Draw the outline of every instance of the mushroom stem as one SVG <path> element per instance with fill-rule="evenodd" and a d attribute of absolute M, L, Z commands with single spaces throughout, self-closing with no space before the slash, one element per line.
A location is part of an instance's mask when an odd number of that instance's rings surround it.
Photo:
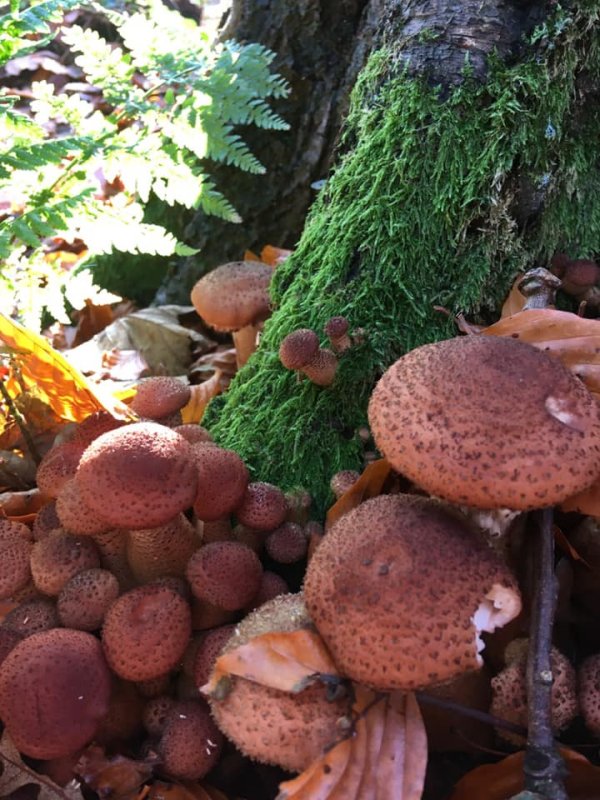
<path fill-rule="evenodd" d="M 248 325 L 236 331 L 233 331 L 232 336 L 236 352 L 236 360 L 238 368 L 243 367 L 256 349 L 257 335 L 259 331 L 259 327 L 254 325 Z"/>
<path fill-rule="evenodd" d="M 520 280 L 518 284 L 519 292 L 527 299 L 522 310 L 553 307 L 555 305 L 556 291 L 561 285 L 561 280 L 545 268 L 539 267 L 527 271 Z"/>
<path fill-rule="evenodd" d="M 535 573 L 530 625 L 530 643 L 527 667 L 528 722 L 528 734 L 524 765 L 525 789 L 534 793 L 547 800 L 568 800 L 564 784 L 566 769 L 554 739 L 551 720 L 552 686 L 553 679 L 550 656 L 552 644 L 552 629 L 557 596 L 557 585 L 554 573 L 554 555 L 553 512 L 551 507 L 539 512 L 539 529 L 531 534 L 535 536 Z"/>

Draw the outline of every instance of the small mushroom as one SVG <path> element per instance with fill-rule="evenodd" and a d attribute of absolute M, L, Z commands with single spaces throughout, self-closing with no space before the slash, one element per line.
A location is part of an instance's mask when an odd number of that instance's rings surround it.
<path fill-rule="evenodd" d="M 252 261 L 239 261 L 222 265 L 211 271 L 197 282 L 191 291 L 191 301 L 200 317 L 210 326 L 218 331 L 231 332 L 235 343 L 238 367 L 243 366 L 255 349 L 258 327 L 270 314 L 269 286 L 272 276 L 272 269 L 263 263 Z"/>
<path fill-rule="evenodd" d="M 57 600 L 57 611 L 61 622 L 64 627 L 92 632 L 100 629 L 107 610 L 119 595 L 119 585 L 115 576 L 110 571 L 96 568 L 79 572 L 68 581 L 62 588 Z"/>
<path fill-rule="evenodd" d="M 189 385 L 174 377 L 166 376 L 154 376 L 143 380 L 138 384 L 136 394 L 130 404 L 130 408 L 141 417 L 165 424 L 165 420 L 171 420 L 189 401 L 191 397 L 191 391 Z"/>
<path fill-rule="evenodd" d="M 91 537 L 73 536 L 59 529 L 54 531 L 47 537 L 35 543 L 32 550 L 30 562 L 32 575 L 35 586 L 41 592 L 50 596 L 57 596 L 68 581 L 80 571 L 100 567 L 100 557 L 97 549 Z"/>
<path fill-rule="evenodd" d="M 578 694 L 581 711 L 586 727 L 596 737 L 600 737 L 600 654 L 594 654 L 586 658 L 581 664 L 578 670 Z"/>
<path fill-rule="evenodd" d="M 161 738 L 157 749 L 162 761 L 162 767 L 167 774 L 181 780 L 198 780 L 206 775 L 216 764 L 220 756 L 223 743 L 223 736 L 212 719 L 207 703 L 202 699 L 175 703 L 167 712 Z"/>
<path fill-rule="evenodd" d="M 212 522 L 227 516 L 236 510 L 242 502 L 248 485 L 248 470 L 239 455 L 233 451 L 221 448 L 209 443 L 201 443 L 192 446 L 198 473 L 198 488 L 193 507 L 198 519 L 207 522 Z"/>
<path fill-rule="evenodd" d="M 281 343 L 279 351 L 279 358 L 285 368 L 303 373 L 315 384 L 321 386 L 329 386 L 334 380 L 338 364 L 337 358 L 331 350 L 320 347 L 316 333 L 309 329 L 298 329 L 285 337 Z"/>
<path fill-rule="evenodd" d="M 336 316 L 329 319 L 324 327 L 324 331 L 330 341 L 333 352 L 341 354 L 352 347 L 352 340 L 348 334 L 349 326 L 348 320 L 342 316 Z"/>
<path fill-rule="evenodd" d="M 296 523 L 290 522 L 286 522 L 277 528 L 268 535 L 265 541 L 265 548 L 267 553 L 273 560 L 283 564 L 290 564 L 301 560 L 306 556 L 308 548 L 308 539 L 302 527 Z"/>
<path fill-rule="evenodd" d="M 288 509 L 287 502 L 284 494 L 278 487 L 266 482 L 253 482 L 248 485 L 241 504 L 236 510 L 236 516 L 239 522 L 251 528 L 261 531 L 270 531 L 282 524 L 286 517 Z"/>
<path fill-rule="evenodd" d="M 228 611 L 234 611 L 246 607 L 257 593 L 260 586 L 262 566 L 256 554 L 248 547 L 240 543 L 227 541 L 208 544 L 198 550 L 191 558 L 187 567 L 186 574 L 193 593 L 196 597 Z"/>

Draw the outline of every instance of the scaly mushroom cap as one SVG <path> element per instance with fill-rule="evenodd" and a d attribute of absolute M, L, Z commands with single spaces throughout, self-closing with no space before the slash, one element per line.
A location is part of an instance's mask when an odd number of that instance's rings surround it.
<path fill-rule="evenodd" d="M 240 261 L 221 265 L 207 274 L 196 283 L 191 292 L 191 301 L 200 317 L 210 326 L 219 331 L 236 331 L 249 325 L 253 325 L 267 318 L 270 309 L 269 286 L 273 273 L 271 268 L 259 262 L 249 261 Z"/>
<path fill-rule="evenodd" d="M 63 484 L 74 477 L 85 446 L 78 442 L 68 441 L 55 445 L 45 454 L 37 468 L 36 481 L 41 492 L 50 497 L 56 498 Z"/>
<path fill-rule="evenodd" d="M 127 557 L 134 576 L 141 584 L 168 576 L 183 576 L 189 559 L 200 545 L 200 540 L 193 526 L 183 514 L 178 514 L 166 524 L 152 528 L 129 531 L 127 538 Z"/>
<path fill-rule="evenodd" d="M 193 660 L 191 668 L 191 672 L 194 682 L 197 687 L 201 687 L 208 682 L 216 660 L 227 642 L 232 635 L 235 629 L 235 625 L 231 624 L 227 625 L 223 625 L 200 634 L 195 644 L 195 651 L 193 655 Z"/>
<path fill-rule="evenodd" d="M 377 446 L 394 467 L 428 492 L 456 503 L 490 509 L 503 507 L 523 510 L 553 505 L 590 486 L 600 471 L 600 408 L 585 386 L 558 361 L 530 345 L 509 338 L 475 335 L 457 338 L 417 348 L 393 364 L 378 383 L 369 403 L 369 418 Z"/>
<path fill-rule="evenodd" d="M 77 425 L 72 439 L 73 443 L 80 445 L 83 449 L 87 448 L 96 438 L 103 434 L 121 427 L 127 424 L 124 420 L 119 420 L 115 418 L 109 413 L 105 411 L 97 411 L 92 414 L 83 421 Z"/>
<path fill-rule="evenodd" d="M 191 391 L 188 385 L 174 377 L 164 376 L 155 376 L 143 380 L 137 387 L 137 392 L 129 407 L 141 417 L 156 420 L 160 420 L 177 412 L 187 404 L 191 397 Z"/>
<path fill-rule="evenodd" d="M 36 634 L 24 640 L 15 647 L 4 661 L 0 670 L 0 716 L 16 746 L 21 752 L 34 758 L 51 759 L 67 755 L 88 743 L 94 735 L 101 719 L 107 713 L 110 693 L 110 673 L 105 661 L 100 643 L 89 633 L 64 629 L 54 629 Z"/>
<path fill-rule="evenodd" d="M 285 368 L 292 370 L 299 370 L 309 364 L 316 358 L 319 351 L 319 340 L 316 333 L 310 329 L 298 329 L 285 337 L 281 343 L 279 351 L 279 357 L 282 364 Z"/>
<path fill-rule="evenodd" d="M 37 514 L 32 527 L 32 533 L 34 541 L 37 541 L 48 536 L 51 531 L 61 527 L 61 523 L 58 517 L 56 509 L 56 501 L 52 500 L 41 508 Z"/>
<path fill-rule="evenodd" d="M 192 505 L 197 491 L 197 474 L 191 447 L 182 437 L 165 427 L 155 423 L 135 423 L 104 434 L 96 439 L 84 452 L 75 476 L 83 499 L 89 507 L 114 527 L 138 529 L 162 525 Z"/>
<path fill-rule="evenodd" d="M 2 624 L 2 628 L 8 628 L 18 633 L 23 637 L 27 637 L 37 633 L 59 627 L 61 625 L 55 603 L 45 597 L 22 602 L 7 614 Z"/>
<path fill-rule="evenodd" d="M 144 707 L 142 719 L 144 727 L 151 736 L 160 736 L 164 729 L 167 717 L 170 711 L 176 703 L 175 699 L 168 695 L 161 695 L 149 700 Z"/>
<path fill-rule="evenodd" d="M 31 579 L 30 560 L 32 545 L 30 541 L 22 535 L 22 523 L 10 523 L 5 519 L 0 527 L 0 599 L 5 599 L 10 597 L 28 584 Z"/>
<path fill-rule="evenodd" d="M 253 611 L 269 601 L 281 595 L 290 593 L 290 588 L 284 579 L 279 575 L 266 569 L 263 573 L 259 589 L 247 611 Z"/>
<path fill-rule="evenodd" d="M 270 533 L 265 540 L 265 548 L 267 553 L 273 560 L 283 564 L 290 564 L 298 561 L 306 556 L 308 548 L 308 539 L 302 527 L 296 523 L 290 522 L 286 522 Z"/>
<path fill-rule="evenodd" d="M 98 630 L 101 626 L 106 612 L 119 595 L 119 585 L 115 576 L 110 571 L 96 568 L 79 572 L 67 582 L 60 592 L 57 602 L 57 609 L 60 620 L 63 626 L 69 628 L 88 631 Z"/>
<path fill-rule="evenodd" d="M 284 522 L 288 510 L 287 503 L 284 493 L 278 487 L 266 482 L 253 482 L 248 485 L 241 504 L 236 510 L 236 517 L 240 523 L 254 529 L 262 531 L 272 531 Z"/>
<path fill-rule="evenodd" d="M 203 777 L 216 765 L 222 749 L 223 737 L 212 718 L 207 703 L 203 699 L 175 703 L 167 714 L 163 731 L 158 747 L 158 752 L 162 759 L 162 767 L 166 773 L 178 779 L 197 780 Z"/>
<path fill-rule="evenodd" d="M 57 596 L 63 587 L 74 575 L 84 570 L 100 567 L 100 557 L 97 549 L 92 539 L 88 537 L 76 537 L 59 530 L 53 532 L 47 537 L 35 543 L 32 549 L 30 563 L 34 584 L 39 591 L 50 596 Z"/>
<path fill-rule="evenodd" d="M 233 611 L 246 607 L 257 593 L 260 586 L 262 571 L 262 565 L 254 551 L 241 543 L 225 541 L 208 544 L 196 551 L 188 563 L 186 574 L 194 595 L 198 598 L 228 611 Z"/>
<path fill-rule="evenodd" d="M 503 626 L 520 612 L 521 603 L 516 581 L 505 564 L 460 516 L 452 514 L 435 501 L 408 495 L 383 495 L 367 501 L 343 516 L 328 532 L 310 560 L 305 579 L 304 594 L 308 612 L 342 673 L 358 682 L 382 691 L 411 690 L 442 682 L 481 666 L 479 633 Z"/>
<path fill-rule="evenodd" d="M 578 670 L 579 700 L 582 715 L 586 726 L 593 735 L 597 737 L 600 736 L 600 654 L 594 654 L 583 661 Z"/>
<path fill-rule="evenodd" d="M 215 521 L 232 513 L 242 502 L 248 483 L 248 471 L 243 461 L 238 454 L 231 450 L 224 449 L 209 443 L 192 445 L 192 449 L 196 460 L 198 475 L 198 487 L 197 494 L 194 504 L 194 510 L 198 518 L 203 521 Z"/>
<path fill-rule="evenodd" d="M 347 700 L 327 701 L 325 687 L 317 682 L 295 695 L 238 677 L 232 677 L 232 691 L 222 700 L 209 699 L 213 716 L 219 727 L 243 754 L 263 763 L 278 765 L 289 771 L 300 772 L 322 755 L 325 749 L 340 737 L 337 721 L 347 713 Z M 265 633 L 293 631 L 312 626 L 303 604 L 301 595 L 286 595 L 278 597 L 262 606 L 243 620 L 225 646 L 224 652 L 232 650 Z"/>
<path fill-rule="evenodd" d="M 185 423 L 174 427 L 173 430 L 193 445 L 203 443 L 214 443 L 212 436 L 205 428 L 195 423 Z"/>
<path fill-rule="evenodd" d="M 159 677 L 166 674 L 178 663 L 184 652 L 191 635 L 191 612 L 188 604 L 174 589 L 152 584 L 148 584 L 125 593 L 115 601 L 106 614 L 102 634 L 103 647 L 109 664 L 115 673 L 126 680 L 142 681 Z"/>
<path fill-rule="evenodd" d="M 106 532 L 112 527 L 88 507 L 83 499 L 78 482 L 74 479 L 70 479 L 63 484 L 56 498 L 55 505 L 56 514 L 59 520 L 59 524 L 68 532 L 75 535 L 92 535 Z"/>

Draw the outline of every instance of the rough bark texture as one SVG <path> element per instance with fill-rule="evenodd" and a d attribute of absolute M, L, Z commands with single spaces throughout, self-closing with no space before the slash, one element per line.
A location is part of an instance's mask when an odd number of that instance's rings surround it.
<path fill-rule="evenodd" d="M 237 225 L 197 213 L 186 232 L 186 241 L 201 250 L 198 256 L 188 259 L 165 283 L 157 296 L 160 302 L 189 302 L 189 292 L 195 281 L 207 270 L 221 263 L 239 259 L 247 248 L 259 249 L 266 244 L 290 247 L 297 244 L 308 208 L 317 194 L 311 184 L 325 178 L 330 168 L 335 141 L 347 107 L 349 91 L 370 49 L 370 35 L 362 12 L 368 0 L 234 0 L 230 15 L 220 38 L 263 44 L 278 54 L 272 69 L 288 79 L 291 89 L 290 97 L 272 105 L 291 127 L 288 132 L 271 132 L 250 128 L 243 130 L 244 140 L 267 169 L 266 175 L 252 175 L 227 166 L 208 167 L 209 172 L 235 206 L 244 221 Z"/>
<path fill-rule="evenodd" d="M 343 155 L 313 209 L 294 256 L 276 271 L 272 293 L 275 311 L 265 330 L 259 350 L 237 377 L 227 395 L 213 403 L 205 420 L 221 444 L 239 451 L 257 479 L 270 480 L 287 489 L 303 485 L 313 494 L 318 515 L 330 500 L 328 480 L 335 471 L 360 467 L 363 444 L 356 431 L 365 423 L 367 399 L 378 376 L 394 359 L 415 346 L 454 334 L 452 323 L 435 309 L 435 305 L 487 319 L 493 318 L 515 272 L 547 261 L 555 250 L 564 249 L 573 257 L 590 257 L 600 249 L 600 175 L 595 141 L 600 119 L 593 87 L 600 81 L 599 1 L 587 0 L 565 10 L 556 4 L 507 2 L 379 0 L 367 6 L 362 23 L 377 47 L 360 73 L 340 149 Z M 313 327 L 320 335 L 329 316 L 345 314 L 353 328 L 363 329 L 361 342 L 343 356 L 333 386 L 321 389 L 285 370 L 278 360 L 278 346 L 286 334 L 299 327 Z"/>

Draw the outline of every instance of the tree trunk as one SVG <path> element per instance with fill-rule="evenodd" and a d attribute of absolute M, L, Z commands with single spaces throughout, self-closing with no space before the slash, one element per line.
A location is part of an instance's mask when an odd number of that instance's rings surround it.
<path fill-rule="evenodd" d="M 361 468 L 364 444 L 357 431 L 366 423 L 366 406 L 373 385 L 383 370 L 408 349 L 455 334 L 453 324 L 436 306 L 483 321 L 493 319 L 515 273 L 547 262 L 555 250 L 565 250 L 572 257 L 592 257 L 600 248 L 600 179 L 596 141 L 600 123 L 596 90 L 600 68 L 599 1 L 575 2 L 567 10 L 553 3 L 464 0 L 381 0 L 367 4 L 362 24 L 369 22 L 376 47 L 359 75 L 341 142 L 342 157 L 311 212 L 295 254 L 276 271 L 272 293 L 275 310 L 265 329 L 259 349 L 225 395 L 212 404 L 205 420 L 220 444 L 235 449 L 246 460 L 255 479 L 271 481 L 286 489 L 302 486 L 314 495 L 317 514 L 330 502 L 329 479 L 337 470 Z M 361 332 L 358 343 L 341 357 L 334 385 L 322 389 L 283 368 L 277 357 L 283 336 L 300 327 L 314 328 L 324 344 L 323 326 L 331 316 L 342 314 Z"/>
<path fill-rule="evenodd" d="M 239 131 L 252 151 L 266 168 L 266 175 L 253 175 L 232 167 L 208 165 L 206 169 L 243 218 L 241 225 L 225 222 L 198 212 L 186 230 L 186 242 L 200 250 L 199 254 L 189 259 L 165 282 L 158 295 L 160 302 L 189 302 L 189 292 L 196 280 L 209 269 L 228 261 L 239 260 L 246 249 L 261 249 L 266 243 L 291 248 L 297 243 L 310 205 L 316 197 L 316 191 L 311 185 L 323 179 L 330 169 L 334 144 L 347 108 L 349 92 L 370 48 L 370 21 L 361 14 L 368 0 L 259 0 L 234 0 L 229 18 L 221 35 L 222 39 L 260 43 L 277 53 L 272 69 L 287 78 L 291 88 L 291 96 L 272 105 L 291 127 L 287 132 L 266 131 L 250 127 Z"/>

